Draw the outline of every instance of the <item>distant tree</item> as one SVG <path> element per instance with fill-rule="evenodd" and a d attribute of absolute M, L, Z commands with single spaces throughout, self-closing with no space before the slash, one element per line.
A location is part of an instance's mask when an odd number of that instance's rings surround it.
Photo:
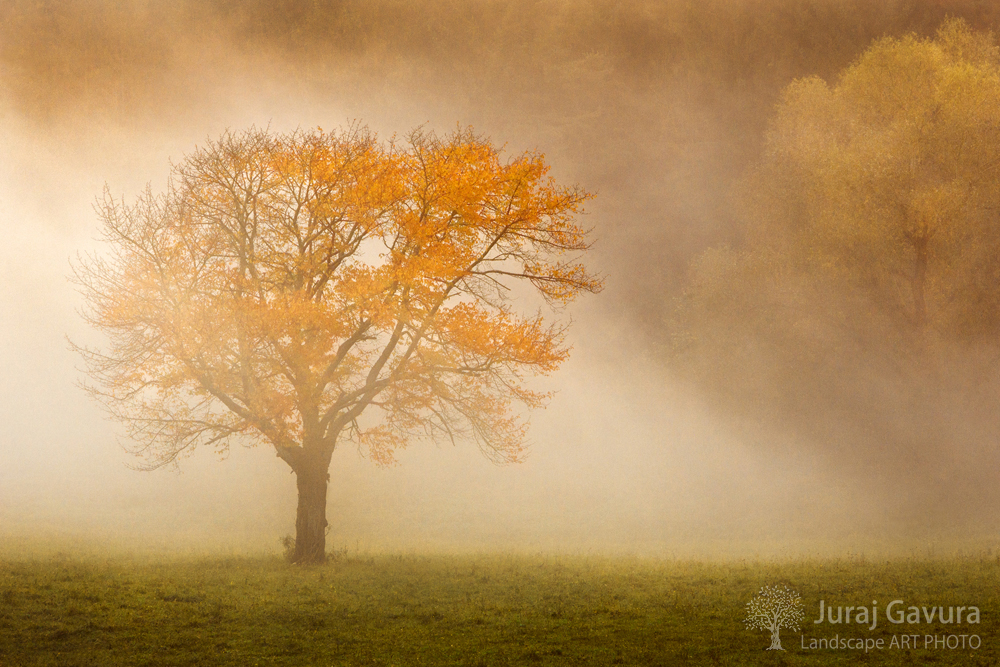
<path fill-rule="evenodd" d="M 945 333 L 1000 325 L 997 309 L 982 310 L 983 297 L 997 304 L 997 290 L 992 281 L 982 281 L 976 263 L 987 249 L 992 259 L 1000 241 L 997 216 L 1000 157 L 1000 53 L 989 35 L 971 33 L 962 21 L 952 20 L 943 25 L 934 41 L 909 37 L 881 40 L 868 49 L 832 86 L 817 78 L 799 80 L 787 88 L 769 134 L 763 162 L 746 186 L 744 200 L 751 221 L 750 240 L 754 252 L 780 251 L 787 266 L 864 291 L 887 312 L 916 330 L 930 328 Z"/>
<path fill-rule="evenodd" d="M 575 219 L 590 194 L 578 188 L 556 185 L 541 155 L 527 153 L 505 161 L 489 140 L 462 130 L 444 138 L 415 130 L 403 146 L 381 143 L 363 127 L 341 132 L 302 132 L 280 135 L 260 130 L 227 133 L 176 164 L 165 193 L 148 191 L 130 206 L 105 194 L 98 206 L 109 254 L 81 260 L 76 273 L 89 307 L 84 317 L 108 337 L 107 349 L 81 349 L 94 383 L 87 388 L 124 424 L 149 468 L 162 467 L 202 444 L 224 451 L 235 437 L 249 444 L 268 443 L 296 474 L 298 493 L 294 563 L 312 563 L 324 560 L 329 467 L 335 447 L 351 441 L 382 465 L 412 437 L 472 438 L 495 462 L 520 461 L 525 425 L 511 406 L 514 400 L 530 408 L 542 406 L 547 396 L 525 387 L 524 376 L 554 371 L 567 356 L 564 325 L 514 313 L 514 283 L 524 283 L 554 307 L 566 304 L 581 292 L 597 292 L 602 284 L 578 260 L 590 244 Z"/>
<path fill-rule="evenodd" d="M 760 423 L 788 430 L 796 442 L 815 441 L 846 455 L 838 457 L 890 475 L 910 468 L 918 451 L 958 449 L 953 429 L 945 436 L 934 429 L 948 421 L 931 416 L 946 405 L 941 396 L 963 396 L 995 375 L 1000 339 L 1000 55 L 991 35 L 972 32 L 962 21 L 944 22 L 933 40 L 910 36 L 878 40 L 833 82 L 812 78 L 795 81 L 786 88 L 768 133 L 761 160 L 734 192 L 734 212 L 745 224 L 739 245 L 709 249 L 693 262 L 688 288 L 671 320 L 674 366 L 736 411 Z M 974 412 L 972 400 L 955 401 Z M 872 458 L 895 457 L 886 466 Z"/>
<path fill-rule="evenodd" d="M 804 616 L 803 604 L 800 596 L 786 586 L 764 586 L 746 606 L 747 616 L 744 622 L 747 629 L 767 631 L 771 633 L 771 644 L 767 650 L 783 650 L 780 641 L 780 629 L 787 629 L 797 631 Z"/>
<path fill-rule="evenodd" d="M 746 225 L 742 247 L 712 249 L 693 262 L 690 287 L 673 324 L 678 348 L 722 361 L 755 340 L 754 347 L 770 347 L 791 367 L 832 358 L 831 352 L 845 351 L 865 339 L 908 356 L 942 338 L 992 340 L 1000 331 L 1000 187 L 1000 53 L 989 34 L 972 33 L 961 20 L 944 23 L 935 39 L 886 38 L 875 43 L 831 85 L 815 77 L 796 81 L 786 89 L 768 134 L 762 161 L 744 180 L 734 198 Z"/>

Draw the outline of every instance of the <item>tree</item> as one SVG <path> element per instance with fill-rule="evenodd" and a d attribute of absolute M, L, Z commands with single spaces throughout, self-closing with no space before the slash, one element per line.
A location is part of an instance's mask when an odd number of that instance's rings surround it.
<path fill-rule="evenodd" d="M 752 600 L 746 604 L 747 616 L 744 622 L 748 629 L 769 631 L 771 635 L 771 644 L 767 650 L 783 650 L 780 641 L 780 628 L 797 631 L 804 616 L 803 604 L 800 596 L 794 591 L 785 586 L 764 586 Z"/>
<path fill-rule="evenodd" d="M 798 81 L 787 88 L 768 137 L 763 163 L 750 180 L 745 195 L 754 246 L 782 251 L 791 265 L 866 292 L 885 311 L 916 332 L 930 328 L 945 334 L 976 327 L 984 315 L 995 328 L 997 314 L 980 310 L 983 287 L 973 269 L 986 244 L 993 258 L 998 243 L 996 186 L 1000 161 L 1000 55 L 990 36 L 971 33 L 962 21 L 952 20 L 944 23 L 934 41 L 908 37 L 877 41 L 831 86 L 816 77 Z"/>
<path fill-rule="evenodd" d="M 946 444 L 941 437 L 948 405 L 941 394 L 964 394 L 994 365 L 981 363 L 986 350 L 996 359 L 1000 320 L 1000 55 L 991 35 L 974 33 L 960 20 L 945 21 L 933 40 L 909 36 L 878 40 L 832 83 L 814 77 L 792 82 L 784 92 L 769 130 L 761 159 L 734 194 L 734 211 L 746 226 L 737 247 L 709 249 L 693 263 L 689 288 L 675 313 L 673 354 L 677 367 L 744 412 L 787 427 L 795 440 L 815 439 L 873 469 L 908 471 L 922 449 L 955 444 L 954 428 Z M 870 465 L 883 453 L 897 458 L 883 466 Z"/>
<path fill-rule="evenodd" d="M 293 563 L 312 563 L 324 560 L 329 467 L 335 447 L 351 441 L 383 466 L 413 437 L 473 438 L 495 462 L 520 461 L 526 425 L 514 406 L 541 407 L 548 397 L 525 386 L 527 376 L 552 372 L 566 358 L 565 325 L 513 311 L 515 287 L 520 282 L 558 309 L 582 292 L 597 292 L 602 284 L 578 259 L 589 246 L 586 231 L 574 222 L 590 193 L 554 183 L 542 156 L 531 152 L 506 160 L 488 139 L 460 130 L 444 138 L 417 129 L 404 145 L 380 142 L 365 128 L 357 126 L 341 132 L 229 132 L 175 164 L 165 193 L 145 192 L 132 206 L 106 195 L 97 203 L 109 254 L 81 260 L 75 274 L 87 301 L 86 320 L 108 336 L 107 349 L 82 349 L 93 383 L 87 387 L 123 423 L 148 469 L 171 463 L 200 445 L 225 450 L 234 439 L 269 444 L 296 475 L 298 498 Z"/>

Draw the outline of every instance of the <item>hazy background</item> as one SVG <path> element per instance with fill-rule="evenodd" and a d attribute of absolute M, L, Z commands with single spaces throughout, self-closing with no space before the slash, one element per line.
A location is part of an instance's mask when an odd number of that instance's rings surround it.
<path fill-rule="evenodd" d="M 208 451 L 182 461 L 180 471 L 136 472 L 116 439 L 118 430 L 76 386 L 78 363 L 65 341 L 100 342 L 75 314 L 81 300 L 66 279 L 74 254 L 98 249 L 93 201 L 103 187 L 132 199 L 146 184 L 162 189 L 170 164 L 228 127 L 335 128 L 360 119 L 385 138 L 421 125 L 442 132 L 467 124 L 515 152 L 536 148 L 546 154 L 556 178 L 597 192 L 586 222 L 594 227 L 593 265 L 608 278 L 606 291 L 572 306 L 573 358 L 542 386 L 559 391 L 547 410 L 533 414 L 530 460 L 519 466 L 494 467 L 472 447 L 418 445 L 402 453 L 397 468 L 379 469 L 348 448 L 333 455 L 329 546 L 356 549 L 581 551 L 717 557 L 894 552 L 996 547 L 994 476 L 981 469 L 972 482 L 953 470 L 942 478 L 933 460 L 899 475 L 867 476 L 864 464 L 843 465 L 814 431 L 806 437 L 777 423 L 749 425 L 675 380 L 664 358 L 667 320 L 696 253 L 717 244 L 740 242 L 727 203 L 732 184 L 756 158 L 777 95 L 795 76 L 832 76 L 881 35 L 931 34 L 946 14 L 963 16 L 978 30 L 1000 24 L 1000 8 L 974 0 L 819 0 L 515 1 L 174 2 L 90 0 L 0 1 L 0 550 L 15 551 L 42 542 L 68 548 L 279 549 L 278 538 L 294 530 L 295 479 L 271 451 L 236 449 L 221 463 Z M 886 447 L 892 424 L 868 429 L 868 448 Z M 978 438 L 995 449 L 996 431 L 987 427 Z M 943 423 L 941 448 L 948 450 L 948 425 Z"/>

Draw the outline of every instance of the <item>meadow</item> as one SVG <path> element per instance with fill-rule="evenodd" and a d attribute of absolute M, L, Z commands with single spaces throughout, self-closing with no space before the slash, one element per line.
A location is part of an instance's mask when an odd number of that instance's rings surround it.
<path fill-rule="evenodd" d="M 694 562 L 621 557 L 521 555 L 373 555 L 337 553 L 323 566 L 296 567 L 276 556 L 240 557 L 7 556 L 0 560 L 0 663 L 1 667 L 112 665 L 772 665 L 880 664 L 990 665 L 998 663 L 1000 557 L 990 554 L 942 559 L 871 560 L 862 558 L 776 562 Z M 813 625 L 820 598 L 830 606 L 904 600 L 906 605 L 977 605 L 982 612 L 979 625 L 890 625 L 881 612 L 878 627 Z M 769 634 L 744 628 L 745 605 L 763 585 L 785 584 L 802 594 L 806 616 L 800 632 L 782 630 L 783 652 L 767 650 Z M 975 634 L 982 640 L 978 649 L 802 650 L 802 638 L 834 636 L 883 638 L 887 647 L 893 635 Z"/>

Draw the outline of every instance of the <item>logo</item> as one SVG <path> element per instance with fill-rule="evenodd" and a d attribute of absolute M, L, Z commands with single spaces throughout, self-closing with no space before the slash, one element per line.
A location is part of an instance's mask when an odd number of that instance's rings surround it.
<path fill-rule="evenodd" d="M 877 637 L 869 634 L 879 628 L 880 616 L 878 601 L 871 599 L 871 605 L 834 606 L 821 598 L 818 607 L 818 618 L 808 625 L 800 637 L 799 648 L 805 651 L 824 650 L 861 650 L 865 652 L 889 650 L 978 650 L 982 644 L 982 636 L 972 633 L 981 622 L 981 613 L 978 605 L 925 605 L 909 604 L 902 599 L 894 599 L 884 607 L 884 618 L 887 624 Z M 786 585 L 763 586 L 756 596 L 746 604 L 746 617 L 743 622 L 747 630 L 770 632 L 771 643 L 766 650 L 785 650 L 781 644 L 780 631 L 784 629 L 798 632 L 805 617 L 802 597 Z M 932 631 L 945 630 L 945 634 L 928 634 L 919 631 L 922 624 Z"/>
<path fill-rule="evenodd" d="M 766 650 L 783 650 L 780 640 L 780 629 L 798 631 L 805 614 L 801 597 L 794 591 L 785 586 L 763 586 L 758 593 L 747 605 L 747 616 L 744 622 L 748 630 L 758 630 L 771 632 L 771 644 Z"/>

